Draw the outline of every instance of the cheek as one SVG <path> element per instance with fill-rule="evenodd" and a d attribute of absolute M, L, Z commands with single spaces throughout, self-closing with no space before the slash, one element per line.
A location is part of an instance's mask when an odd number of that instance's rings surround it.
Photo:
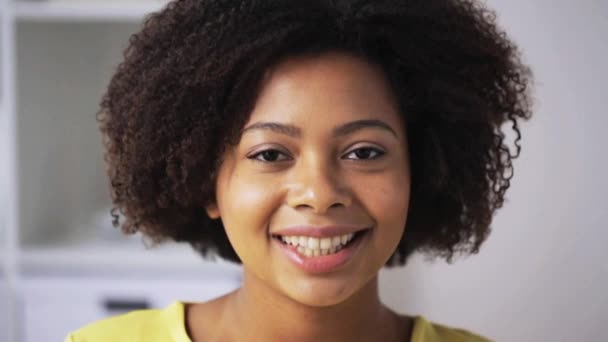
<path fill-rule="evenodd" d="M 372 182 L 366 182 L 365 192 L 363 192 L 361 196 L 369 212 L 377 222 L 379 228 L 383 229 L 382 235 L 388 239 L 399 239 L 405 226 L 409 204 L 410 192 L 410 187 L 409 178 L 405 176 L 396 174 L 392 176 L 383 176 Z"/>
<path fill-rule="evenodd" d="M 223 222 L 229 235 L 234 230 L 252 232 L 258 232 L 266 229 L 268 223 L 268 219 L 272 216 L 272 212 L 277 209 L 278 196 L 275 191 L 276 187 L 266 181 L 251 179 L 251 177 L 239 177 L 237 173 L 223 197 L 220 201 L 223 205 L 221 209 L 224 221 Z"/>
<path fill-rule="evenodd" d="M 218 200 L 226 233 L 232 246 L 244 265 L 258 265 L 268 251 L 260 246 L 270 246 L 265 242 L 268 240 L 267 231 L 269 220 L 276 209 L 277 195 L 272 189 L 276 188 L 258 180 L 254 180 L 249 177 L 236 177 L 231 180 L 230 185 L 224 188 L 224 197 Z"/>

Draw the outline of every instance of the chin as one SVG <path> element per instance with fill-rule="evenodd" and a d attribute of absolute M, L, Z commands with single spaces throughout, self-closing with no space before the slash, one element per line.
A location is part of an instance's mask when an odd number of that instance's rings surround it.
<path fill-rule="evenodd" d="M 344 302 L 354 295 L 358 289 L 354 287 L 355 282 L 342 280 L 338 282 L 334 280 L 322 279 L 317 280 L 311 280 L 293 281 L 289 283 L 289 287 L 283 289 L 284 294 L 301 304 L 313 307 L 327 307 L 337 305 Z"/>

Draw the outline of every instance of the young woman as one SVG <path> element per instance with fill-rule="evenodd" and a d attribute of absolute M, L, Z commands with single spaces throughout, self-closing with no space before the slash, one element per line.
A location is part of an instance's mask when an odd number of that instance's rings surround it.
<path fill-rule="evenodd" d="M 512 161 L 519 153 L 519 122 L 530 117 L 530 70 L 520 62 L 517 48 L 495 24 L 493 13 L 477 2 L 458 0 L 395 0 L 345 1 L 317 0 L 182 0 L 147 18 L 142 30 L 133 37 L 102 101 L 98 119 L 103 133 L 114 205 L 126 218 L 121 227 L 127 233 L 141 232 L 157 242 L 169 239 L 190 244 L 203 255 L 214 254 L 243 265 L 243 284 L 238 290 L 206 303 L 176 302 L 163 309 L 143 310 L 95 322 L 69 335 L 66 341 L 487 341 L 472 332 L 431 322 L 420 316 L 393 312 L 378 299 L 378 272 L 383 266 L 404 265 L 411 254 L 417 251 L 451 260 L 456 253 L 476 253 L 488 235 L 493 214 L 502 204 L 512 176 Z M 515 154 L 511 154 L 500 128 L 508 121 L 516 133 Z"/>

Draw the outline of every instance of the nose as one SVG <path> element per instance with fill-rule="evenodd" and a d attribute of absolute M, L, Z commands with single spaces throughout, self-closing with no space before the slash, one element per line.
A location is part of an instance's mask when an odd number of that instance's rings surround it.
<path fill-rule="evenodd" d="M 338 206 L 349 207 L 352 202 L 352 197 L 336 169 L 327 163 L 320 163 L 314 162 L 308 163 L 300 162 L 294 171 L 295 175 L 293 180 L 292 187 L 289 192 L 287 201 L 289 206 L 298 210 L 308 207 L 316 214 L 325 214 L 331 207 Z"/>

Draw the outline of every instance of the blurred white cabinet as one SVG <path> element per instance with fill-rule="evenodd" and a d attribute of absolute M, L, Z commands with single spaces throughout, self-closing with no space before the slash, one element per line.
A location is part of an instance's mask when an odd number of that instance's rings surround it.
<path fill-rule="evenodd" d="M 23 281 L 24 302 L 22 315 L 25 329 L 23 342 L 63 341 L 67 333 L 99 319 L 141 308 L 163 308 L 175 300 L 190 302 L 207 300 L 221 295 L 238 286 L 238 280 L 229 277 L 199 278 L 174 277 L 170 278 L 154 276 L 129 278 L 117 277 L 69 277 L 46 276 L 26 278 Z"/>

